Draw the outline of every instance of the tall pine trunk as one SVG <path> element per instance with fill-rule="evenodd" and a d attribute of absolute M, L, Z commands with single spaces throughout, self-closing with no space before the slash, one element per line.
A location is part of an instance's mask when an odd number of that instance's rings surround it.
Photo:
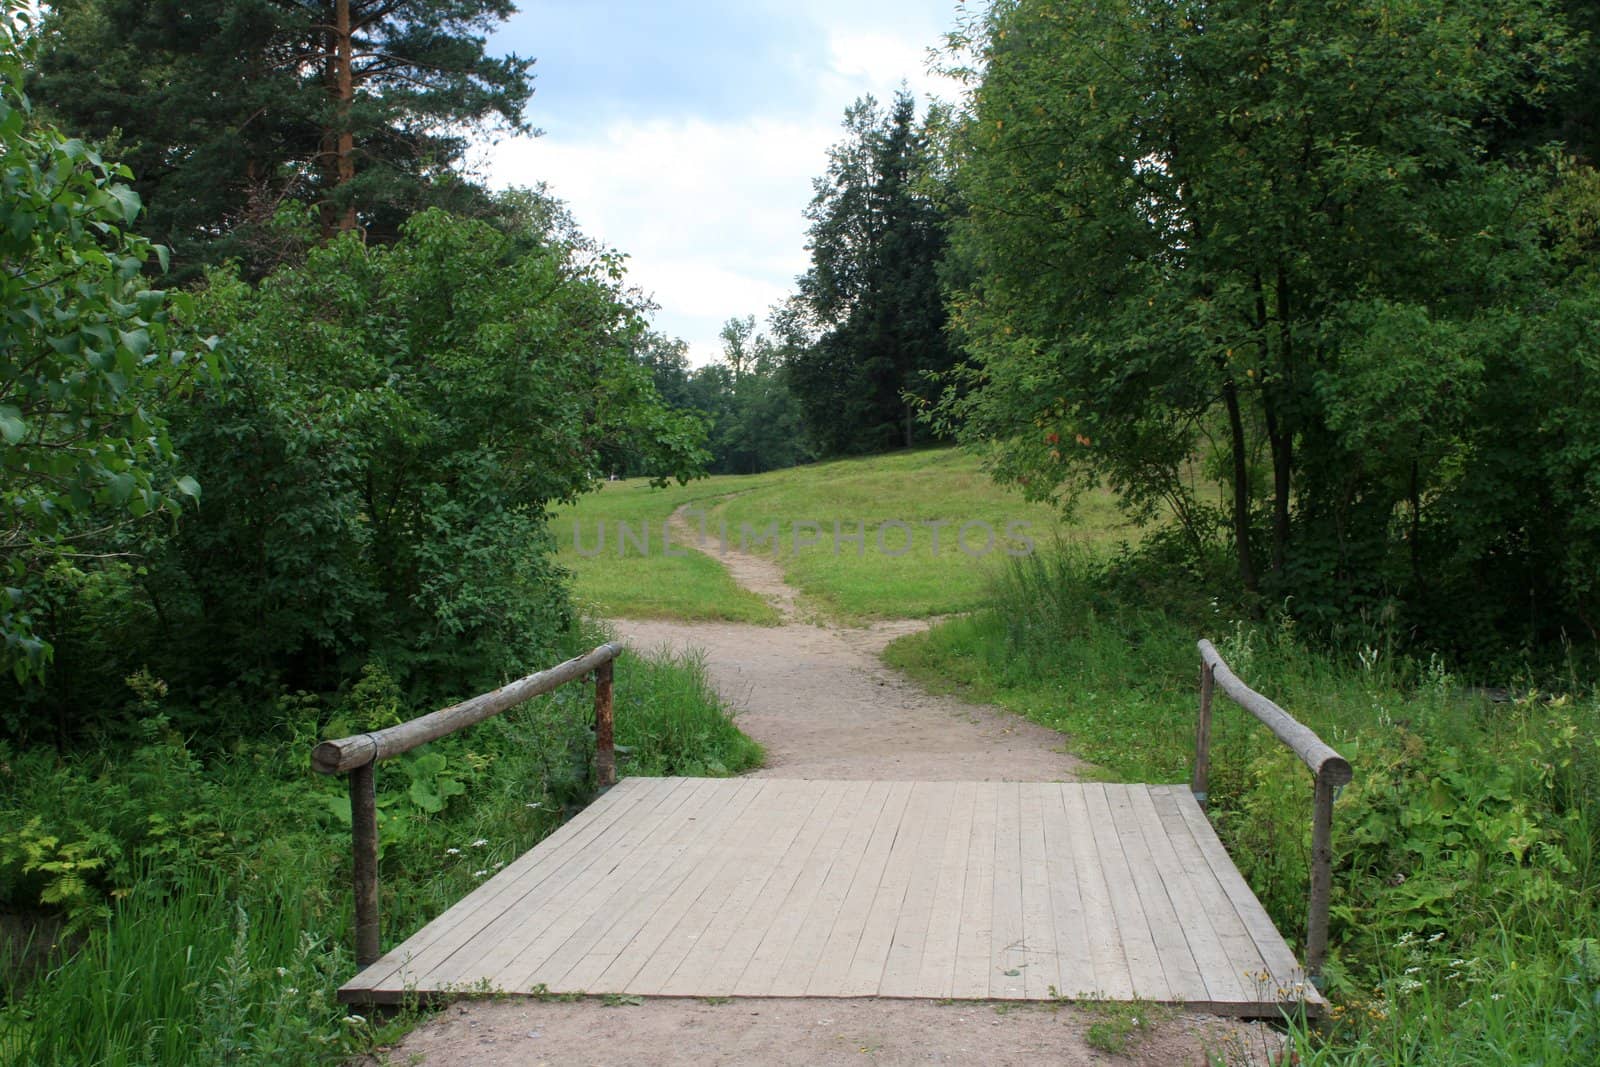
<path fill-rule="evenodd" d="M 343 188 L 355 177 L 354 140 L 351 120 L 354 99 L 353 40 L 350 0 L 336 0 L 336 20 L 335 24 L 336 44 L 335 54 L 338 137 L 337 142 L 337 187 Z M 339 232 L 347 232 L 356 228 L 357 218 L 354 203 L 348 203 L 339 221 Z"/>
<path fill-rule="evenodd" d="M 1229 422 L 1233 473 L 1233 522 L 1240 579 L 1245 590 L 1253 594 L 1259 590 L 1250 543 L 1250 538 L 1248 466 L 1245 435 L 1237 387 L 1231 376 L 1224 381 L 1223 394 Z"/>

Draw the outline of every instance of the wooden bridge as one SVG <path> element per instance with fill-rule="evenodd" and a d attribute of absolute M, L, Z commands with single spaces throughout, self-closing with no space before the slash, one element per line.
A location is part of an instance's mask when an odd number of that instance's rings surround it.
<path fill-rule="evenodd" d="M 611 646 L 470 702 L 382 732 L 319 745 L 314 763 L 328 774 L 351 769 L 357 848 L 358 953 L 366 967 L 339 991 L 344 1002 L 369 1005 L 477 993 L 740 997 L 888 997 L 987 1000 L 1138 999 L 1245 1017 L 1321 1012 L 1324 1002 L 1230 859 L 1202 810 L 1214 683 L 1257 714 L 1318 772 L 1309 947 L 1318 965 L 1326 942 L 1327 826 L 1333 787 L 1349 780 L 1349 765 L 1281 710 L 1241 684 L 1203 642 L 1202 708 L 1195 782 L 1190 786 L 1043 783 L 625 778 L 566 825 L 385 956 L 377 953 L 375 838 L 361 832 L 372 763 L 594 670 L 602 780 L 609 776 Z"/>

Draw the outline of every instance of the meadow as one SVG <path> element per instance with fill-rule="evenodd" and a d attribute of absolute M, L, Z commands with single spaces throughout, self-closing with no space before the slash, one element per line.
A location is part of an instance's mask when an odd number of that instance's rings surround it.
<path fill-rule="evenodd" d="M 1195 640 L 1209 636 L 1241 677 L 1312 727 L 1353 763 L 1356 777 L 1336 801 L 1332 954 L 1324 977 L 1334 1014 L 1319 1030 L 1290 1025 L 1296 1062 L 1311 1064 L 1587 1064 L 1600 1061 L 1600 716 L 1592 653 L 1571 652 L 1564 671 L 1534 670 L 1491 679 L 1458 677 L 1445 660 L 1403 652 L 1399 634 L 1376 629 L 1346 647 L 1328 648 L 1281 613 L 1261 619 L 1216 595 L 1204 576 L 1165 569 L 1138 551 L 1138 532 L 1120 523 L 1110 494 L 1093 495 L 1067 520 L 991 486 L 970 456 L 934 451 L 836 463 L 747 478 L 718 478 L 652 496 L 637 485 L 612 484 L 577 513 L 623 515 L 611 501 L 629 499 L 633 516 L 662 518 L 686 502 L 706 509 L 713 539 L 721 521 L 761 526 L 776 519 L 787 537 L 796 519 L 866 518 L 870 531 L 887 519 L 1022 518 L 1035 523 L 1035 553 L 978 562 L 946 545 L 932 557 L 930 529 L 918 530 L 918 552 L 904 557 L 833 555 L 830 544 L 777 555 L 786 575 L 822 617 L 846 623 L 887 616 L 955 615 L 890 646 L 885 658 L 926 686 L 997 704 L 1064 733 L 1068 746 L 1106 780 L 1186 782 L 1192 765 L 1199 661 Z M 1223 699 L 1214 724 L 1210 814 L 1245 876 L 1293 946 L 1304 937 L 1310 842 L 1311 778 L 1300 763 L 1249 715 Z M 578 586 L 616 611 L 645 614 L 652 605 L 630 588 L 605 584 L 599 561 L 584 561 Z M 731 618 L 731 601 L 705 583 L 666 615 Z M 662 574 L 701 565 L 694 555 L 647 561 Z M 1218 1050 L 1218 1062 L 1243 1062 L 1242 1050 Z"/>
<path fill-rule="evenodd" d="M 775 622 L 759 600 L 739 589 L 713 561 L 722 545 L 775 558 L 812 611 L 838 621 L 930 617 L 972 611 L 985 603 L 989 584 L 1008 559 L 1051 545 L 1063 535 L 1104 553 L 1139 533 L 1122 522 L 1111 494 L 1100 490 L 1083 498 L 1070 524 L 1054 508 L 996 489 L 974 456 L 951 449 L 927 449 L 865 459 L 838 460 L 752 476 L 717 476 L 656 490 L 641 479 L 613 482 L 558 513 L 553 525 L 561 546 L 559 561 L 574 572 L 578 599 L 599 616 Z M 671 556 L 659 533 L 668 516 L 686 506 L 702 551 Z M 651 534 L 647 552 L 637 533 L 648 524 Z M 627 523 L 633 536 L 624 542 L 620 524 Z M 669 552 L 683 552 L 676 540 Z"/>

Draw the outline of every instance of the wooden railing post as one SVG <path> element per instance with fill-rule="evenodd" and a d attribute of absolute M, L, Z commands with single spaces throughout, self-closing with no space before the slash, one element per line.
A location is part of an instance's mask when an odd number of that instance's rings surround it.
<path fill-rule="evenodd" d="M 1202 662 L 1200 673 L 1200 692 L 1196 744 L 1196 751 L 1191 790 L 1200 806 L 1206 808 L 1208 797 L 1209 753 L 1211 739 L 1214 680 L 1213 670 L 1208 663 Z"/>
<path fill-rule="evenodd" d="M 349 773 L 355 905 L 356 960 L 362 968 L 378 961 L 381 955 L 378 885 L 378 841 L 375 778 L 375 764 L 503 713 L 537 695 L 547 694 L 566 684 L 594 675 L 596 686 L 595 702 L 598 776 L 602 787 L 616 784 L 613 732 L 613 660 L 624 650 L 620 644 L 608 643 L 545 671 L 538 672 L 458 704 L 377 731 L 324 741 L 312 750 L 312 769 L 327 775 Z"/>
<path fill-rule="evenodd" d="M 1295 720 L 1275 703 L 1245 685 L 1224 662 L 1211 642 L 1202 639 L 1197 644 L 1202 657 L 1201 710 L 1195 774 L 1192 788 L 1203 805 L 1209 760 L 1212 692 L 1214 686 L 1263 723 L 1311 769 L 1315 781 L 1310 888 L 1306 936 L 1306 971 L 1314 984 L 1320 985 L 1321 971 L 1326 959 L 1332 876 L 1332 854 L 1331 837 L 1334 800 L 1338 788 L 1351 782 L 1354 774 L 1349 763 L 1305 725 Z"/>
<path fill-rule="evenodd" d="M 377 961 L 381 955 L 378 894 L 378 839 L 375 788 L 375 764 L 367 763 L 353 769 L 349 776 L 349 792 L 351 804 L 353 851 L 353 873 L 355 902 L 356 958 L 358 966 L 365 967 Z"/>
<path fill-rule="evenodd" d="M 1328 946 L 1332 866 L 1331 834 L 1335 791 L 1336 787 L 1329 774 L 1320 773 L 1316 776 L 1311 859 L 1311 880 L 1306 940 L 1307 972 L 1315 984 L 1320 978 Z"/>
<path fill-rule="evenodd" d="M 595 669 L 595 694 L 594 701 L 595 717 L 597 782 L 601 789 L 608 788 L 616 784 L 616 765 L 614 741 L 613 696 L 613 662 L 608 660 Z"/>

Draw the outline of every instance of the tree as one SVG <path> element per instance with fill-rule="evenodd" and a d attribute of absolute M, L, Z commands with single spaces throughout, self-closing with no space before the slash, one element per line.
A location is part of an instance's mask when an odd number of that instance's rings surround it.
<path fill-rule="evenodd" d="M 791 377 L 811 432 L 826 453 L 859 452 L 914 445 L 919 431 L 915 415 L 930 391 L 925 375 L 946 369 L 952 360 L 943 334 L 945 318 L 937 274 L 944 249 L 943 215 L 927 187 L 933 174 L 925 124 L 918 125 L 914 98 L 902 91 L 886 116 L 871 97 L 860 99 L 845 113 L 846 138 L 831 150 L 828 174 L 814 182 L 816 194 L 808 210 L 812 267 L 799 279 L 786 332 L 811 335 L 809 343 L 792 345 Z"/>
<path fill-rule="evenodd" d="M 135 187 L 151 208 L 146 232 L 172 246 L 186 274 L 195 266 L 238 255 L 260 273 L 277 262 L 272 220 L 284 204 L 316 205 L 324 235 L 360 227 L 382 240 L 394 239 L 403 218 L 429 204 L 464 210 L 487 211 L 487 198 L 454 175 L 472 135 L 493 129 L 529 131 L 523 112 L 531 91 L 531 60 L 487 55 L 484 34 L 514 11 L 510 0 L 230 0 L 206 5 L 167 0 L 64 0 L 49 7 L 34 95 L 70 126 L 103 141 L 140 175 Z"/>
<path fill-rule="evenodd" d="M 185 387 L 195 370 L 211 363 L 207 343 L 186 350 L 180 319 L 190 307 L 185 299 L 151 288 L 142 271 L 149 260 L 164 260 L 165 251 L 127 232 L 141 209 L 125 168 L 107 163 L 83 143 L 37 122 L 23 90 L 22 5 L 0 2 L 0 498 L 0 565 L 6 584 L 0 599 L 0 666 L 22 680 L 43 676 L 53 650 L 36 614 L 46 572 L 74 571 L 104 557 L 110 530 L 131 520 L 177 510 L 200 491 L 194 480 L 162 469 L 173 454 L 161 410 L 167 397 Z"/>
<path fill-rule="evenodd" d="M 766 335 L 757 331 L 754 316 L 729 318 L 719 333 L 723 342 L 723 360 L 688 372 L 683 388 L 684 407 L 705 421 L 711 458 L 708 468 L 711 472 L 748 474 L 789 467 L 811 457 L 798 405 L 790 387 L 781 353 Z"/>
<path fill-rule="evenodd" d="M 1540 208 L 1555 177 L 1547 164 L 1486 153 L 1493 120 L 1559 86 L 1567 41 L 1554 5 L 1538 0 L 1501 4 L 1203 3 L 1107 5 L 1010 0 L 993 5 L 979 33 L 983 77 L 962 127 L 958 185 L 971 214 L 956 227 L 958 258 L 974 279 L 953 301 L 956 326 L 972 357 L 943 413 L 965 423 L 965 439 L 992 452 L 996 474 L 1046 497 L 1108 479 L 1140 517 L 1175 512 L 1197 547 L 1209 536 L 1209 511 L 1192 460 L 1227 490 L 1224 511 L 1242 587 L 1292 598 L 1302 617 L 1376 616 L 1397 602 L 1424 604 L 1436 579 L 1489 567 L 1501 551 L 1523 557 L 1514 534 L 1468 549 L 1452 507 L 1486 472 L 1476 426 L 1493 423 L 1494 388 L 1527 372 L 1526 332 L 1561 303 Z M 1502 506 L 1500 530 L 1520 528 L 1528 513 Z"/>
<path fill-rule="evenodd" d="M 390 673 L 433 696 L 479 689 L 546 659 L 570 615 L 547 527 L 547 509 L 593 488 L 612 451 L 644 457 L 655 480 L 690 477 L 704 465 L 699 424 L 664 408 L 632 353 L 644 329 L 641 314 L 622 290 L 619 257 L 591 258 L 560 240 L 513 238 L 480 221 L 457 219 L 433 208 L 409 220 L 393 247 L 371 247 L 348 235 L 313 251 L 304 265 L 281 269 L 257 287 L 219 274 L 199 300 L 206 321 L 229 338 L 234 370 L 225 387 L 174 420 L 178 446 L 211 476 L 206 506 L 184 523 L 176 537 L 151 548 L 151 588 L 173 628 L 207 635 L 208 663 L 173 669 L 180 678 L 236 677 L 316 691 L 334 688 L 370 659 L 383 659 Z"/>

